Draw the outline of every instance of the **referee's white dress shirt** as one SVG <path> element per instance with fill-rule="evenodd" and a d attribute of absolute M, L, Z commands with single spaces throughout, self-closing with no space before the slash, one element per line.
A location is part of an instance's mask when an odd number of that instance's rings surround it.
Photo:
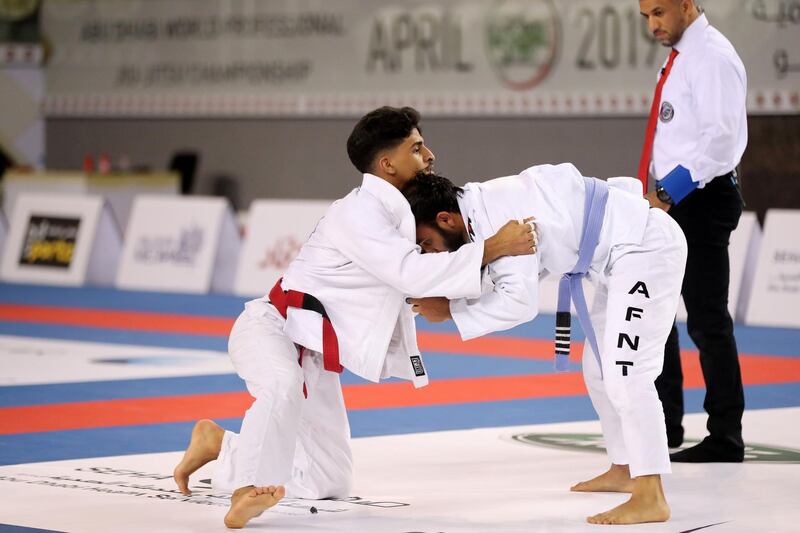
<path fill-rule="evenodd" d="M 727 174 L 739 164 L 747 143 L 746 100 L 747 82 L 745 69 L 731 42 L 710 24 L 702 13 L 686 30 L 674 47 L 679 53 L 664 85 L 654 142 L 650 173 L 677 203 L 697 187 L 702 188 L 715 177 Z"/>

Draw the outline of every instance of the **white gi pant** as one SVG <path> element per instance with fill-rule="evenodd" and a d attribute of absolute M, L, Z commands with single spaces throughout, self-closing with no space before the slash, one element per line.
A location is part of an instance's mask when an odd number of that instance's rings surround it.
<path fill-rule="evenodd" d="M 285 485 L 287 497 L 314 499 L 348 496 L 352 483 L 352 458 L 349 441 L 350 432 L 338 374 L 324 370 L 322 354 L 307 350 L 303 356 L 302 369 L 298 362 L 299 352 L 296 346 L 283 332 L 284 319 L 270 303 L 254 300 L 248 304 L 233 326 L 229 340 L 229 352 L 235 370 L 244 381 L 254 401 L 244 416 L 239 435 L 226 430 L 212 481 L 213 489 L 230 492 L 244 486 Z M 303 394 L 303 382 L 307 385 L 308 397 Z"/>
<path fill-rule="evenodd" d="M 629 465 L 631 477 L 671 473 L 663 410 L 653 381 L 662 373 L 665 344 L 677 311 L 687 255 L 686 240 L 679 226 L 663 210 L 651 208 L 642 244 L 618 246 L 612 249 L 604 281 L 597 284 L 591 317 L 601 355 L 603 377 L 589 342 L 584 343 L 583 374 L 591 399 L 600 419 L 607 452 L 612 464 Z"/>

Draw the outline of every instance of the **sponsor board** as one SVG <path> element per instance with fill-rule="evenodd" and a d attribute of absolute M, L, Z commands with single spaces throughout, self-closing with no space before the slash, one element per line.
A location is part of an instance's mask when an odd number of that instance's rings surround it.
<path fill-rule="evenodd" d="M 269 291 L 299 252 L 318 222 L 324 215 L 331 202 L 324 200 L 314 201 L 292 200 L 256 200 L 251 204 L 241 257 L 239 263 L 234 290 L 236 294 L 247 296 L 261 296 Z"/>
<path fill-rule="evenodd" d="M 133 205 L 116 286 L 125 289 L 196 293 L 217 292 L 231 292 L 239 251 L 239 236 L 230 207 L 225 199 L 210 197 L 172 197 L 143 195 L 136 198 Z"/>
<path fill-rule="evenodd" d="M 800 327 L 800 315 L 797 311 L 800 307 L 800 242 L 797 238 L 797 229 L 800 224 L 800 210 L 769 209 L 766 215 L 763 236 L 754 277 L 745 323 L 753 325 L 791 327 Z"/>
<path fill-rule="evenodd" d="M 96 174 L 88 174 L 83 172 L 59 171 L 36 172 L 32 173 L 9 170 L 0 182 L 2 189 L 2 208 L 7 214 L 12 212 L 18 195 L 27 192 L 33 192 L 53 194 L 94 195 L 103 196 L 122 232 L 126 230 L 133 201 L 136 196 L 141 194 L 162 195 L 177 195 L 179 191 L 179 176 L 171 172 Z"/>
<path fill-rule="evenodd" d="M 21 283 L 39 283 L 61 285 L 111 285 L 115 276 L 121 249 L 121 242 L 118 228 L 103 199 L 95 196 L 55 195 L 31 193 L 23 193 L 17 199 L 4 249 L 0 271 L 3 280 Z"/>

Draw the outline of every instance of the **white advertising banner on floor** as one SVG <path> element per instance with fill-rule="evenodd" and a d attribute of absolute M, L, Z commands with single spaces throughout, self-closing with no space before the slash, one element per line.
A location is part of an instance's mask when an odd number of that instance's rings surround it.
<path fill-rule="evenodd" d="M 750 296 L 758 253 L 761 241 L 762 233 L 755 213 L 748 211 L 743 213 L 736 229 L 731 234 L 729 247 L 730 277 L 728 308 L 730 314 L 736 322 L 744 323 L 748 301 Z M 688 314 L 682 297 L 676 318 L 681 322 L 685 322 Z"/>
<path fill-rule="evenodd" d="M 295 257 L 332 202 L 325 200 L 310 201 L 292 200 L 256 200 L 251 205 L 242 253 L 238 268 L 234 290 L 236 294 L 247 296 L 259 296 L 267 293 Z"/>
<path fill-rule="evenodd" d="M 103 198 L 98 196 L 58 195 L 31 193 L 23 193 L 17 198 L 10 222 L 9 233 L 5 243 L 0 274 L 4 281 L 61 285 L 112 285 L 116 274 L 122 245 L 119 230 Z"/>
<path fill-rule="evenodd" d="M 177 197 L 144 195 L 135 199 L 126 233 L 122 261 L 116 281 L 117 288 L 140 290 L 198 293 L 231 291 L 240 247 L 240 239 L 230 207 L 225 199 L 213 197 Z"/>
<path fill-rule="evenodd" d="M 746 324 L 753 325 L 788 327 L 800 327 L 800 250 L 800 241 L 797 237 L 797 229 L 800 225 L 800 210 L 788 210 L 772 209 L 767 212 L 763 237 L 746 317 Z"/>

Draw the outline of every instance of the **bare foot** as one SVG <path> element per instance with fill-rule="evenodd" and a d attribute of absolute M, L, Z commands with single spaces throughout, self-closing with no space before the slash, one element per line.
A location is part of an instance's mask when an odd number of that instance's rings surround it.
<path fill-rule="evenodd" d="M 614 525 L 633 524 L 655 522 L 666 522 L 670 516 L 670 509 L 666 501 L 661 484 L 660 476 L 655 475 L 637 477 L 634 481 L 635 486 L 631 498 L 626 502 L 608 511 L 587 518 L 587 522 L 594 524 Z"/>
<path fill-rule="evenodd" d="M 224 519 L 226 527 L 236 529 L 244 527 L 251 519 L 261 515 L 267 509 L 278 503 L 285 496 L 285 490 L 283 486 L 276 486 L 260 487 L 248 486 L 235 490 L 231 498 L 231 506 Z"/>
<path fill-rule="evenodd" d="M 191 491 L 188 486 L 190 475 L 207 463 L 217 458 L 220 452 L 224 433 L 224 429 L 211 420 L 204 419 L 197 422 L 193 429 L 190 443 L 181 461 L 174 470 L 173 477 L 181 493 L 185 495 L 191 495 Z"/>
<path fill-rule="evenodd" d="M 608 471 L 590 480 L 578 483 L 572 486 L 569 490 L 579 492 L 622 492 L 629 493 L 633 492 L 634 486 L 634 480 L 631 479 L 628 465 L 620 465 L 612 464 Z"/>

